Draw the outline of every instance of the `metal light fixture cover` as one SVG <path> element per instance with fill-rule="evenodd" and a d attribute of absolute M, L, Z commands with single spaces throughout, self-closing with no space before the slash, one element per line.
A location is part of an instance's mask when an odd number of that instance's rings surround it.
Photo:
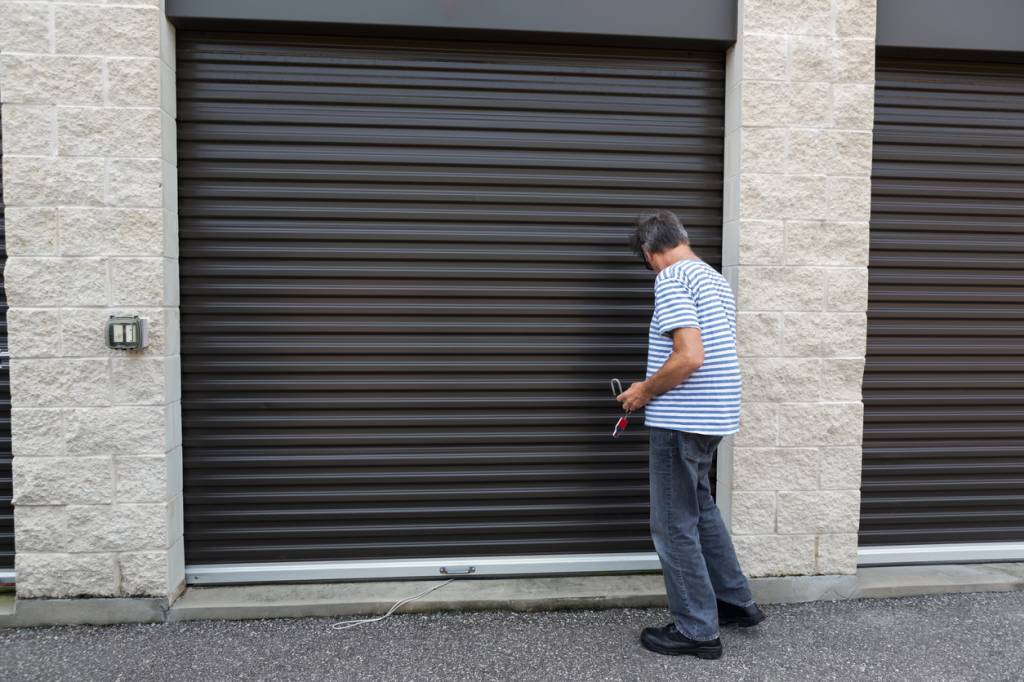
<path fill-rule="evenodd" d="M 110 316 L 107 323 L 106 334 L 106 343 L 109 348 L 123 350 L 139 350 L 147 347 L 149 343 L 148 332 L 148 325 L 146 320 L 137 316 Z"/>

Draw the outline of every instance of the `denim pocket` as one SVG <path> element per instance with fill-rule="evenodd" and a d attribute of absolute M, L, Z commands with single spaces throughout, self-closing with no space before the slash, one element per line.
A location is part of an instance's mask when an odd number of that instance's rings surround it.
<path fill-rule="evenodd" d="M 685 432 L 679 432 L 681 443 L 682 456 L 687 459 L 694 462 L 701 463 L 710 462 L 721 440 L 721 436 L 715 436 Z"/>
<path fill-rule="evenodd" d="M 699 435 L 686 432 L 677 432 L 678 438 L 680 443 L 679 448 L 683 458 L 692 462 L 700 463 L 704 459 L 703 449 L 699 440 Z"/>
<path fill-rule="evenodd" d="M 673 447 L 673 439 L 676 432 L 671 430 L 658 427 L 648 427 L 650 448 L 660 450 Z"/>

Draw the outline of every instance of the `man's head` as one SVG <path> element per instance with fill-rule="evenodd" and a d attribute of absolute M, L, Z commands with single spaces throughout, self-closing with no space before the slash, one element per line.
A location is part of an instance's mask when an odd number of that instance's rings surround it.
<path fill-rule="evenodd" d="M 630 245 L 634 252 L 643 259 L 645 266 L 657 272 L 683 258 L 694 257 L 689 247 L 689 237 L 683 225 L 675 214 L 665 209 L 656 212 L 642 215 L 638 217 L 635 229 L 630 241 Z"/>

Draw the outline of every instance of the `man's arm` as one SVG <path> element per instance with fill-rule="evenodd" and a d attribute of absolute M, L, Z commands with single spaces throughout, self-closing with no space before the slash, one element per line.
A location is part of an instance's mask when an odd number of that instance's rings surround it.
<path fill-rule="evenodd" d="M 617 398 L 626 410 L 636 411 L 642 408 L 655 397 L 674 388 L 683 382 L 694 372 L 701 367 L 704 361 L 704 351 L 700 331 L 696 328 L 688 327 L 672 329 L 673 350 L 669 357 L 656 373 L 644 381 L 633 384 Z"/>

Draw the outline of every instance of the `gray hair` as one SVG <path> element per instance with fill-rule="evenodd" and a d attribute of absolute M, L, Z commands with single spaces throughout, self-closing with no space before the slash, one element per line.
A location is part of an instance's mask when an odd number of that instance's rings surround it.
<path fill-rule="evenodd" d="M 644 252 L 655 253 L 661 253 L 682 244 L 689 244 L 689 235 L 677 216 L 670 211 L 660 210 L 652 213 L 643 214 L 638 217 L 635 230 L 630 240 L 631 249 L 646 262 Z"/>

